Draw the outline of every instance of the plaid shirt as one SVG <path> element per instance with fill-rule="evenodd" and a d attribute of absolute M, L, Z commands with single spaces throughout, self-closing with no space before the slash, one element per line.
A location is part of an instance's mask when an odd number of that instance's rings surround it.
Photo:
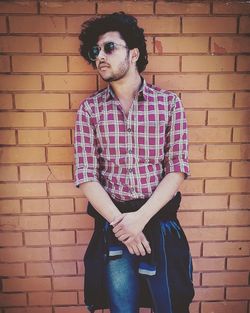
<path fill-rule="evenodd" d="M 187 125 L 184 111 L 180 100 L 174 93 L 162 90 L 143 81 L 141 88 L 129 111 L 128 116 L 125 115 L 120 103 L 109 86 L 83 101 L 80 106 L 77 113 L 75 128 L 75 183 L 77 187 L 84 182 L 99 181 L 103 187 L 113 199 L 123 201 L 138 198 L 149 198 L 164 176 L 171 172 L 182 172 L 189 175 L 188 154 Z"/>

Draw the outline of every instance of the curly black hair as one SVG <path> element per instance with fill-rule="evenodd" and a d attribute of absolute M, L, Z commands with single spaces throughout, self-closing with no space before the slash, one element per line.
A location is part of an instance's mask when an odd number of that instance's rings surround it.
<path fill-rule="evenodd" d="M 146 46 L 146 41 L 144 35 L 144 30 L 137 25 L 137 19 L 131 15 L 126 14 L 123 12 L 116 12 L 104 16 L 93 18 L 86 21 L 82 24 L 81 34 L 80 32 L 79 38 L 81 42 L 80 49 L 80 53 L 95 69 L 95 62 L 91 61 L 88 56 L 88 51 L 97 43 L 100 36 L 108 32 L 115 31 L 119 32 L 122 38 L 126 43 L 129 49 L 138 48 L 140 53 L 139 58 L 136 64 L 139 73 L 144 71 L 148 62 L 148 56 Z"/>

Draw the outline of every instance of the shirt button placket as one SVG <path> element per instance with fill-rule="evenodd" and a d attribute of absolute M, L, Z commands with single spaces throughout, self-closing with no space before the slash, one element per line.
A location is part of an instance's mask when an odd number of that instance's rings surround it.
<path fill-rule="evenodd" d="M 129 115 L 127 119 L 127 150 L 128 162 L 127 164 L 129 181 L 130 191 L 132 193 L 134 193 L 134 183 L 133 164 L 133 148 L 132 137 L 131 118 L 131 113 L 133 112 L 129 112 Z"/>

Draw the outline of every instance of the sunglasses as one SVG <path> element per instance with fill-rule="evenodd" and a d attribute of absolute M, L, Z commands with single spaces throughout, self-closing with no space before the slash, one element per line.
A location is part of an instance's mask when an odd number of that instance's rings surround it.
<path fill-rule="evenodd" d="M 108 55 L 114 54 L 112 53 L 119 47 L 129 48 L 126 45 L 120 44 L 113 42 L 108 42 L 103 45 L 103 50 L 107 56 Z M 96 61 L 97 58 L 99 54 L 102 49 L 102 47 L 101 46 L 95 45 L 88 51 L 88 56 L 91 61 Z"/>

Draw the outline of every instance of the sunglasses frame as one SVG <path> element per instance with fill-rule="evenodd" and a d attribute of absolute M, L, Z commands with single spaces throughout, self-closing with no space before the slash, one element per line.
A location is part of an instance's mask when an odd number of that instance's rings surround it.
<path fill-rule="evenodd" d="M 117 48 L 117 47 L 121 46 L 119 47 L 129 48 L 125 45 L 121 44 L 110 41 L 105 43 L 102 46 L 96 45 L 91 48 L 88 52 L 88 56 L 91 61 L 95 62 L 102 49 L 106 55 L 112 55 Z M 97 48 L 98 53 L 95 57 L 95 58 L 91 55 L 95 55 L 95 53 L 92 53 L 95 48 Z"/>

